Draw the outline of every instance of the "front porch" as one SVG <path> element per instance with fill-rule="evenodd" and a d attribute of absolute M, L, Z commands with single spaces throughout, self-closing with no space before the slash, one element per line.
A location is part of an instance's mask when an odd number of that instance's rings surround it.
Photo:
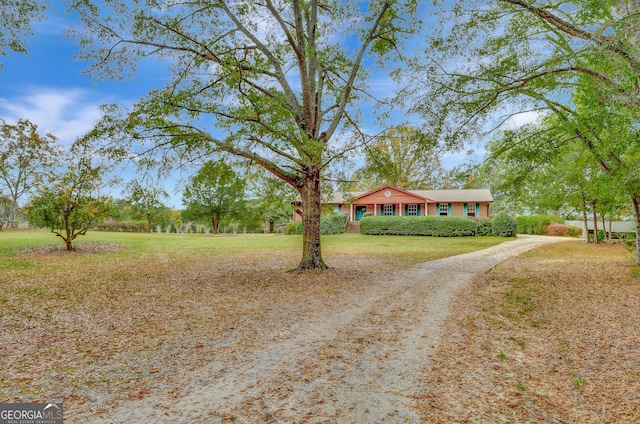
<path fill-rule="evenodd" d="M 428 215 L 428 202 L 410 203 L 370 203 L 355 202 L 350 205 L 349 214 L 349 222 L 358 222 L 368 213 L 374 216 L 423 216 Z"/>

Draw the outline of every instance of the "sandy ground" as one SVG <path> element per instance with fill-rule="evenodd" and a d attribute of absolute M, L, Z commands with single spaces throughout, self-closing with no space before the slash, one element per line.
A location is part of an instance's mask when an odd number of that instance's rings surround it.
<path fill-rule="evenodd" d="M 420 422 L 413 401 L 421 391 L 420 378 L 439 342 L 452 295 L 479 274 L 484 273 L 505 260 L 542 244 L 558 242 L 564 239 L 536 236 L 520 236 L 515 240 L 477 252 L 424 263 L 397 271 L 381 272 L 376 281 L 365 293 L 354 293 L 302 317 L 294 315 L 279 318 L 289 323 L 285 330 L 270 331 L 259 335 L 256 343 L 236 354 L 217 360 L 194 372 L 194 384 L 177 398 L 168 398 L 161 388 L 153 388 L 143 399 L 126 401 L 100 419 L 93 417 L 92 422 L 124 423 L 129 422 L 215 423 L 224 422 L 280 422 L 383 423 Z M 218 343 L 233 345 L 235 340 L 223 340 Z"/>

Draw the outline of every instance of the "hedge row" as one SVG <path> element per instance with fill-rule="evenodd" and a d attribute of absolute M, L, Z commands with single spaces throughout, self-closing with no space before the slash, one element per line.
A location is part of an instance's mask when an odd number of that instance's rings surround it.
<path fill-rule="evenodd" d="M 546 235 L 549 226 L 553 224 L 563 224 L 563 220 L 554 216 L 535 215 L 533 216 L 520 216 L 515 218 L 518 227 L 516 231 L 520 234 Z"/>
<path fill-rule="evenodd" d="M 106 231 L 138 232 L 147 232 L 147 223 L 143 221 L 125 221 L 107 220 L 100 223 L 96 223 L 93 227 L 95 230 Z"/>
<path fill-rule="evenodd" d="M 444 217 L 436 216 L 404 217 L 400 216 L 371 216 L 360 219 L 360 233 L 367 235 L 394 235 L 417 236 L 434 236 L 438 237 L 459 236 L 474 236 L 476 233 L 476 224 L 475 220 L 463 217 L 448 216 Z"/>
<path fill-rule="evenodd" d="M 321 217 L 321 235 L 341 234 L 344 233 L 348 219 L 348 215 L 341 215 L 330 215 Z M 297 222 L 290 223 L 285 226 L 285 234 L 291 235 L 296 234 L 300 235 L 303 234 L 303 225 L 301 220 Z"/>
<path fill-rule="evenodd" d="M 443 237 L 487 235 L 492 234 L 507 237 L 516 236 L 516 224 L 514 219 L 505 214 L 499 214 L 491 219 L 477 219 L 465 217 L 447 216 L 393 217 L 377 216 L 363 217 L 360 223 L 360 233 L 368 235 L 394 235 Z"/>

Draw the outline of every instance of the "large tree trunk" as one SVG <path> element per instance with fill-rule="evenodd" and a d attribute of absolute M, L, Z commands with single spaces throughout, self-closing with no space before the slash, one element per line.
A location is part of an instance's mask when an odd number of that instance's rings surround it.
<path fill-rule="evenodd" d="M 303 252 L 301 261 L 296 270 L 307 270 L 322 271 L 328 268 L 322 259 L 320 233 L 321 200 L 320 181 L 320 171 L 315 169 L 305 176 L 304 185 L 299 189 L 302 199 L 303 239 Z"/>
<path fill-rule="evenodd" d="M 640 195 L 634 195 L 632 199 L 633 208 L 636 226 L 636 264 L 640 265 Z"/>

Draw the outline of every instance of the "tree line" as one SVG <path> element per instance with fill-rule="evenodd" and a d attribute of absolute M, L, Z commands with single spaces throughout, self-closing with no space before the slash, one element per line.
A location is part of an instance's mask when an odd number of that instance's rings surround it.
<path fill-rule="evenodd" d="M 117 231 L 198 232 L 218 233 L 224 224 L 223 232 L 276 232 L 276 226 L 289 222 L 292 218 L 295 193 L 285 184 L 257 167 L 242 167 L 223 157 L 192 166 L 197 170 L 182 185 L 182 209 L 174 210 L 165 205 L 169 195 L 160 180 L 148 176 L 122 184 L 122 199 L 101 194 L 104 188 L 119 183 L 109 179 L 109 167 L 95 163 L 97 158 L 75 145 L 68 152 L 60 146 L 56 137 L 50 134 L 41 135 L 30 121 L 22 119 L 15 124 L 0 123 L 0 228 L 6 223 L 12 228 L 17 227 L 19 214 L 23 214 L 32 226 L 47 228 L 64 241 L 68 250 L 72 250 L 74 240 L 92 228 Z M 356 179 L 366 188 L 373 188 L 380 184 L 409 185 L 428 188 L 447 183 L 449 175 L 441 166 L 434 143 L 422 150 L 423 154 L 408 162 L 395 160 L 400 155 L 411 156 L 412 144 L 402 142 L 417 136 L 415 129 L 404 127 L 388 132 L 369 148 L 365 165 L 353 172 L 352 182 Z M 422 158 L 422 167 L 417 167 L 418 159 Z M 428 169 L 423 166 L 428 163 L 433 165 Z"/>

